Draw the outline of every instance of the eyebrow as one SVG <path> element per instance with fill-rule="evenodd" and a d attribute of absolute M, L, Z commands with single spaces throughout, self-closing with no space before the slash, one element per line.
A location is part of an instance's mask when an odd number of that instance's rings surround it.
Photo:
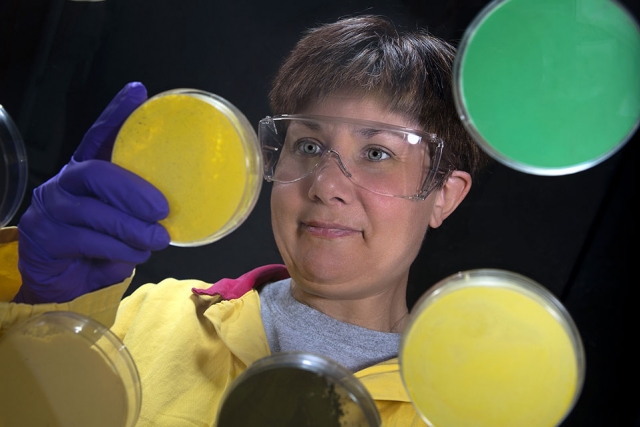
<path fill-rule="evenodd" d="M 376 128 L 372 128 L 362 127 L 357 129 L 357 133 L 362 135 L 367 138 L 370 138 L 377 135 L 381 133 L 388 133 L 393 134 L 393 133 L 386 130 Z"/>
<path fill-rule="evenodd" d="M 303 126 L 307 128 L 312 130 L 316 130 L 316 131 L 321 129 L 320 123 L 303 120 L 295 120 L 291 123 L 290 127 Z"/>

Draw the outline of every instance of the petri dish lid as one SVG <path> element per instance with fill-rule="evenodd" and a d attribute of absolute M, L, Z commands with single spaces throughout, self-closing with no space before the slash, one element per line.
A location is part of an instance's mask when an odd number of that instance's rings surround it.
<path fill-rule="evenodd" d="M 573 408 L 581 392 L 585 373 L 585 357 L 582 341 L 576 326 L 564 306 L 543 286 L 520 274 L 498 269 L 478 269 L 458 273 L 443 279 L 423 294 L 414 307 L 402 336 L 399 356 L 402 379 L 415 408 L 428 425 L 442 427 L 507 427 L 518 425 L 533 427 L 558 426 Z"/>
<path fill-rule="evenodd" d="M 0 162 L 0 227 L 6 226 L 13 218 L 19 208 L 24 196 L 27 186 L 28 170 L 26 150 L 20 133 L 15 123 L 5 109 L 0 104 L 0 147 L 2 158 Z"/>
<path fill-rule="evenodd" d="M 96 427 L 132 427 L 136 424 L 140 411 L 142 395 L 139 375 L 135 363 L 127 349 L 117 336 L 102 324 L 84 315 L 65 311 L 44 312 L 21 322 L 8 330 L 0 339 L 0 376 L 3 380 L 3 385 L 12 393 L 5 393 L 0 401 L 0 425 L 48 425 L 63 426 L 80 425 Z"/>
<path fill-rule="evenodd" d="M 640 119 L 640 28 L 631 15 L 619 2 L 604 0 L 494 0 L 479 13 L 465 31 L 455 59 L 453 92 L 457 110 L 467 130 L 479 145 L 491 156 L 508 167 L 535 175 L 563 175 L 578 172 L 599 164 L 617 152 L 637 131 Z"/>
<path fill-rule="evenodd" d="M 216 427 L 259 427 L 270 425 L 281 427 L 381 427 L 381 421 L 375 402 L 361 382 L 346 368 L 326 357 L 310 353 L 298 352 L 281 352 L 257 360 L 236 378 L 226 392 L 218 410 Z"/>
<path fill-rule="evenodd" d="M 115 140 L 111 161 L 139 175 L 156 186 L 168 200 L 170 213 L 161 223 L 166 227 L 173 246 L 201 246 L 220 239 L 237 229 L 247 218 L 255 206 L 262 186 L 263 160 L 256 133 L 244 115 L 232 103 L 217 95 L 196 89 L 180 88 L 160 93 L 150 98 L 133 112 L 124 123 Z"/>

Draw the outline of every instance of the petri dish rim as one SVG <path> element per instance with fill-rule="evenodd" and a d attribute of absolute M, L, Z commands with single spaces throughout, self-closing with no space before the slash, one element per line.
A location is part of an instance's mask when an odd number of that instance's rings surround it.
<path fill-rule="evenodd" d="M 4 179 L 6 181 L 0 190 L 0 227 L 6 226 L 13 218 L 18 210 L 26 192 L 28 179 L 28 165 L 26 149 L 21 135 L 17 126 L 4 107 L 0 103 L 0 152 L 3 164 L 0 170 L 5 176 L 0 178 L 0 185 Z"/>

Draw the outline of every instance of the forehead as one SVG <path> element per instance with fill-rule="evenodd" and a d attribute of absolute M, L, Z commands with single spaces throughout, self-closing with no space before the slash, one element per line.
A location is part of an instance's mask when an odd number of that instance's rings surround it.
<path fill-rule="evenodd" d="M 338 95 L 331 95 L 323 99 L 308 106 L 300 113 L 305 114 L 327 116 L 373 121 L 398 126 L 410 128 L 416 128 L 418 124 L 405 115 L 391 111 L 383 101 L 377 98 L 370 96 Z"/>

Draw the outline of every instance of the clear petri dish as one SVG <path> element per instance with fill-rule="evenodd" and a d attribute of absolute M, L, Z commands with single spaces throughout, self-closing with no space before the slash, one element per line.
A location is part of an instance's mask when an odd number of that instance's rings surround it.
<path fill-rule="evenodd" d="M 133 359 L 121 341 L 107 328 L 95 320 L 76 313 L 60 311 L 43 313 L 28 319 L 8 330 L 0 340 L 0 376 L 2 383 L 0 390 L 0 426 L 39 426 L 62 427 L 82 426 L 103 427 L 133 427 L 138 419 L 142 396 L 139 375 Z"/>
<path fill-rule="evenodd" d="M 507 166 L 525 173 L 548 176 L 575 173 L 599 164 L 617 152 L 637 132 L 640 117 L 640 28 L 631 14 L 617 1 L 601 0 L 494 0 L 479 13 L 465 31 L 454 62 L 454 97 L 458 112 L 469 133 L 490 156 Z"/>
<path fill-rule="evenodd" d="M 156 186 L 167 198 L 170 210 L 168 217 L 161 221 L 168 231 L 173 246 L 201 246 L 218 240 L 234 231 L 245 221 L 255 206 L 262 186 L 262 156 L 256 133 L 246 118 L 233 104 L 221 97 L 201 90 L 187 88 L 170 90 L 151 97 L 131 114 L 120 130 L 115 140 L 111 161 L 139 175 Z"/>
<path fill-rule="evenodd" d="M 218 411 L 216 427 L 260 427 L 267 426 L 290 427 L 381 427 L 381 421 L 375 402 L 361 382 L 349 371 L 338 363 L 319 355 L 301 352 L 281 352 L 259 359 L 237 377 L 226 392 Z"/>
<path fill-rule="evenodd" d="M 0 162 L 0 227 L 6 226 L 13 218 L 19 208 L 24 196 L 27 187 L 28 169 L 26 150 L 20 133 L 16 125 L 6 110 L 0 104 L 0 154 L 2 158 Z"/>
<path fill-rule="evenodd" d="M 508 271 L 492 269 L 479 269 L 459 273 L 443 279 L 427 291 L 412 309 L 407 327 L 403 332 L 399 357 L 403 382 L 417 411 L 429 426 L 442 427 L 553 427 L 558 426 L 573 408 L 581 392 L 585 373 L 585 355 L 579 332 L 566 309 L 548 290 L 527 277 Z"/>

